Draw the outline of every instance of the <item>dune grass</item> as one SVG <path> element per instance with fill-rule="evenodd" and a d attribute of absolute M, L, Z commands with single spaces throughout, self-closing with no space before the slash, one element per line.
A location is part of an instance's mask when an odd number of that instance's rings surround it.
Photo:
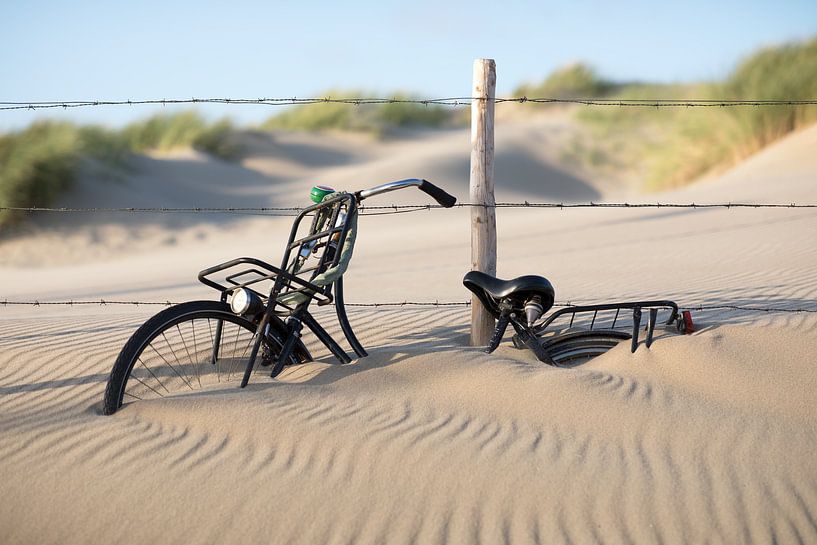
<path fill-rule="evenodd" d="M 806 42 L 761 50 L 740 64 L 731 76 L 715 90 L 724 96 L 733 99 L 748 97 L 760 100 L 798 100 L 815 99 L 817 95 L 817 37 Z M 742 135 L 742 144 L 749 153 L 757 150 L 792 131 L 817 121 L 817 108 L 810 106 L 782 106 L 770 108 L 743 108 L 731 113 Z"/>
<path fill-rule="evenodd" d="M 79 157 L 79 146 L 75 127 L 69 124 L 57 123 L 36 123 L 20 133 L 0 136 L 0 206 L 8 207 L 42 205 L 46 205 L 74 183 Z M 0 210 L 0 226 L 10 222 L 21 215 L 12 211 Z"/>
<path fill-rule="evenodd" d="M 589 137 L 572 143 L 565 151 L 566 158 L 600 170 L 606 168 L 635 171 L 649 189 L 660 189 L 680 185 L 706 173 L 726 168 L 787 134 L 817 121 L 817 106 L 776 106 L 770 107 L 700 108 L 651 108 L 584 107 L 576 110 L 578 119 L 588 128 Z M 83 157 L 88 157 L 123 168 L 130 153 L 189 146 L 222 159 L 235 159 L 239 152 L 230 134 L 235 130 L 228 120 L 209 123 L 193 111 L 167 116 L 161 115 L 131 124 L 120 130 L 53 122 L 38 122 L 21 131 L 0 136 L 0 207 L 47 206 L 73 184 Z M 515 90 L 516 96 L 567 98 L 609 97 L 627 99 L 693 99 L 800 100 L 817 98 L 817 38 L 808 41 L 764 49 L 747 58 L 722 82 L 676 85 L 610 82 L 586 65 L 577 63 L 556 71 L 539 84 L 522 86 Z M 458 110 L 442 106 L 400 103 L 352 106 L 331 103 L 314 106 L 296 106 L 269 118 L 262 128 L 315 131 L 333 129 L 371 132 L 380 135 L 399 127 L 441 127 L 462 124 L 468 119 Z M 7 225 L 21 216 L 11 211 L 0 211 L 0 226 Z M 368 95 L 360 91 L 332 91 L 326 95 L 338 98 Z M 412 95 L 398 94 L 394 98 L 411 99 Z"/>
<path fill-rule="evenodd" d="M 88 157 L 118 168 L 126 167 L 129 154 L 153 150 L 166 150 L 178 147 L 190 147 L 220 158 L 229 160 L 237 157 L 239 150 L 230 137 L 233 127 L 227 119 L 210 124 L 194 112 L 184 112 L 170 116 L 155 116 L 143 121 L 133 123 L 120 130 L 113 130 L 97 126 L 77 126 L 70 123 L 38 122 L 21 131 L 0 136 L 0 207 L 48 206 L 74 183 L 83 158 Z M 0 210 L 0 226 L 11 224 L 23 215 L 14 211 Z"/>
<path fill-rule="evenodd" d="M 457 124 L 459 119 L 453 109 L 445 106 L 395 102 L 395 103 L 350 105 L 342 103 L 331 103 L 295 106 L 269 118 L 261 125 L 264 130 L 289 130 L 308 131 L 339 130 L 367 132 L 383 135 L 396 128 L 407 127 L 425 127 L 436 128 Z M 322 96 L 338 99 L 371 96 L 375 95 L 359 90 L 332 90 Z M 399 92 L 391 97 L 397 100 L 412 100 L 418 97 Z"/>
<path fill-rule="evenodd" d="M 598 162 L 600 156 L 618 165 L 636 165 L 647 189 L 657 190 L 682 185 L 702 175 L 723 170 L 789 133 L 817 121 L 817 106 L 766 106 L 762 107 L 697 108 L 584 108 L 577 110 L 577 116 L 590 130 L 591 138 L 571 150 L 572 155 L 585 163 Z M 743 61 L 725 81 L 685 85 L 659 85 L 631 84 L 620 87 L 613 98 L 632 99 L 803 100 L 817 98 L 817 37 L 807 42 L 788 44 L 759 51 Z"/>
<path fill-rule="evenodd" d="M 226 160 L 236 159 L 240 151 L 230 140 L 230 134 L 234 129 L 231 122 L 225 119 L 210 124 L 194 111 L 188 111 L 173 115 L 158 115 L 128 125 L 117 134 L 129 150 L 137 152 L 152 150 L 167 150 L 180 147 L 189 147 Z"/>
<path fill-rule="evenodd" d="M 520 97 L 525 96 L 529 98 L 559 98 L 564 99 L 587 98 L 599 98 L 607 95 L 616 90 L 620 85 L 601 77 L 593 67 L 583 63 L 574 63 L 553 71 L 544 81 L 537 84 L 527 84 L 517 87 L 514 91 L 514 96 Z"/>

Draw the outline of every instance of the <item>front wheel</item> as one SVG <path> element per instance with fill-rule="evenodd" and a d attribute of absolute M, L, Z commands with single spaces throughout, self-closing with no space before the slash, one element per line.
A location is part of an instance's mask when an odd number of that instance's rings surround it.
<path fill-rule="evenodd" d="M 172 306 L 155 315 L 137 329 L 122 349 L 112 369 L 104 394 L 103 414 L 112 415 L 125 402 L 160 398 L 175 394 L 199 390 L 224 384 L 240 383 L 255 338 L 256 324 L 232 313 L 226 303 L 214 301 L 193 301 Z M 282 344 L 280 333 L 270 330 L 259 353 L 258 363 L 269 365 L 279 352 Z M 287 364 L 298 363 L 298 355 L 293 354 Z"/>

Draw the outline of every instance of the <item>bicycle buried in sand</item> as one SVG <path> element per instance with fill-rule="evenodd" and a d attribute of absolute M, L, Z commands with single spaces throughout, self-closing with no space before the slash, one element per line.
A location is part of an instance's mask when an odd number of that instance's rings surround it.
<path fill-rule="evenodd" d="M 364 199 L 409 187 L 418 187 L 444 207 L 453 207 L 457 199 L 424 179 L 406 179 L 355 192 L 336 191 L 324 186 L 315 186 L 310 194 L 314 204 L 297 213 L 279 267 L 255 258 L 240 257 L 200 271 L 198 280 L 219 292 L 219 300 L 199 300 L 173 305 L 150 318 L 133 333 L 116 358 L 105 390 L 102 411 L 106 415 L 114 414 L 125 402 L 157 398 L 232 383 L 245 387 L 253 375 L 277 376 L 285 366 L 314 360 L 301 338 L 305 325 L 341 364 L 353 360 L 308 310 L 313 301 L 318 307 L 333 305 L 341 330 L 353 352 L 359 359 L 368 355 L 354 333 L 344 307 L 343 275 L 349 265 L 358 233 L 359 205 Z M 545 364 L 562 365 L 602 353 L 624 338 L 616 329 L 551 334 L 547 327 L 560 316 L 581 314 L 583 307 L 563 308 L 541 322 L 540 316 L 553 305 L 553 290 L 546 278 L 529 276 L 506 282 L 472 270 L 463 281 L 498 320 L 497 329 L 487 351 L 494 351 L 509 324 L 516 328 L 515 345 L 530 348 Z M 643 302 L 631 307 L 619 303 L 608 307 L 636 309 L 650 308 L 648 344 L 655 325 L 655 302 Z M 680 324 L 676 304 L 664 300 L 664 308 L 671 308 L 670 322 Z"/>
<path fill-rule="evenodd" d="M 643 311 L 648 310 L 645 344 L 649 349 L 653 341 L 656 327 L 659 323 L 679 333 L 693 333 L 694 326 L 690 311 L 679 312 L 678 304 L 669 300 L 650 300 L 579 306 L 568 305 L 550 314 L 544 314 L 554 306 L 554 288 L 545 277 L 528 275 L 505 281 L 478 271 L 470 271 L 464 277 L 463 284 L 476 295 L 478 299 L 496 321 L 495 331 L 485 351 L 491 353 L 498 347 L 509 324 L 514 328 L 513 345 L 518 348 L 529 348 L 541 362 L 560 367 L 573 367 L 606 352 L 623 341 L 630 340 L 631 351 L 635 352 L 638 346 Z M 622 316 L 622 311 L 632 311 L 632 320 L 629 324 Z"/>
<path fill-rule="evenodd" d="M 301 210 L 295 217 L 279 268 L 256 258 L 240 257 L 200 271 L 198 279 L 219 292 L 219 300 L 185 302 L 163 310 L 139 327 L 125 344 L 115 362 L 106 387 L 102 409 L 104 414 L 114 414 L 125 401 L 152 399 L 186 391 L 193 391 L 222 383 L 238 382 L 245 387 L 254 373 L 276 377 L 285 366 L 313 360 L 301 337 L 304 325 L 320 340 L 340 363 L 350 363 L 352 359 L 318 322 L 308 309 L 313 301 L 319 306 L 334 305 L 340 327 L 353 351 L 359 358 L 368 355 L 356 337 L 348 320 L 344 304 L 343 275 L 351 259 L 358 231 L 358 207 L 365 199 L 388 192 L 411 187 L 419 188 L 445 207 L 453 206 L 457 199 L 426 180 L 407 179 L 356 192 L 335 191 L 325 186 L 315 186 L 310 195 L 315 204 Z"/>

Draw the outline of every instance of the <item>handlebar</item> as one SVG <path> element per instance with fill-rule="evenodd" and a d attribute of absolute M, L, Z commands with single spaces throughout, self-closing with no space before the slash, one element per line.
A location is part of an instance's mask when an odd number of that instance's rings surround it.
<path fill-rule="evenodd" d="M 456 198 L 445 191 L 424 179 L 418 179 L 414 178 L 391 182 L 368 189 L 360 191 L 356 193 L 358 200 L 363 200 L 369 197 L 396 190 L 403 189 L 407 187 L 417 187 L 422 191 L 429 195 L 442 206 L 446 208 L 453 207 L 456 202 Z"/>

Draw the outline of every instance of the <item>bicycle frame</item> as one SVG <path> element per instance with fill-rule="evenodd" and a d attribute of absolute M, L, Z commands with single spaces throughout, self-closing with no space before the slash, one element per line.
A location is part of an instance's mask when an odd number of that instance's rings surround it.
<path fill-rule="evenodd" d="M 104 397 L 106 414 L 113 414 L 121 405 L 126 386 L 136 363 L 148 347 L 152 347 L 157 357 L 188 386 L 193 388 L 176 367 L 194 362 L 197 367 L 202 360 L 192 355 L 199 354 L 215 366 L 226 360 L 245 364 L 240 387 L 247 385 L 260 353 L 262 366 L 272 365 L 269 375 L 274 378 L 285 365 L 311 361 L 312 357 L 301 339 L 301 331 L 306 325 L 341 364 L 353 360 L 308 311 L 313 300 L 320 306 L 333 304 L 341 330 L 355 355 L 360 358 L 368 356 L 349 323 L 344 302 L 343 276 L 352 256 L 361 201 L 373 196 L 414 186 L 431 196 L 443 207 L 454 207 L 455 198 L 424 179 L 406 179 L 355 192 L 333 192 L 324 188 L 311 194 L 322 202 L 303 208 L 295 217 L 278 267 L 256 258 L 239 257 L 202 270 L 197 277 L 201 282 L 219 292 L 220 301 L 189 301 L 164 310 L 143 324 L 126 343 L 114 364 Z M 668 300 L 630 302 L 566 307 L 540 318 L 554 303 L 554 290 L 548 279 L 532 275 L 505 281 L 471 270 L 463 281 L 499 321 L 486 352 L 496 350 L 509 324 L 515 329 L 514 343 L 530 348 L 541 361 L 555 365 L 599 354 L 626 338 L 632 338 L 632 351 L 637 347 L 643 311 L 648 311 L 647 346 L 651 344 L 660 311 L 668 311 L 667 326 L 675 322 L 679 331 L 691 333 L 694 326 L 687 310 L 680 319 L 678 305 Z M 204 337 L 200 352 L 196 351 L 196 320 L 215 320 L 215 333 Z M 236 327 L 232 358 L 220 347 L 231 322 Z M 616 330 L 622 310 L 632 312 L 632 335 Z M 180 358 L 164 334 L 174 328 L 185 349 Z M 161 337 L 178 365 L 170 364 L 152 343 Z M 611 329 L 599 329 L 603 312 L 613 312 Z M 143 377 L 151 376 L 165 390 L 170 391 L 145 362 Z M 191 334 L 194 348 L 191 356 L 180 323 Z M 154 394 L 163 395 L 133 374 L 133 378 Z M 589 322 L 589 331 L 573 330 L 575 323 Z M 236 357 L 240 332 L 247 332 L 248 336 L 240 342 L 242 352 Z M 565 330 L 556 331 L 556 323 L 570 318 Z M 228 373 L 238 377 L 230 366 Z"/>
<path fill-rule="evenodd" d="M 302 209 L 294 220 L 280 266 L 276 267 L 258 259 L 245 257 L 232 260 L 201 271 L 198 278 L 201 282 L 221 292 L 221 301 L 226 302 L 228 295 L 244 288 L 263 302 L 263 311 L 252 319 L 259 325 L 253 347 L 247 362 L 241 388 L 245 387 L 248 382 L 261 346 L 271 326 L 286 339 L 277 358 L 279 362 L 286 362 L 294 350 L 308 354 L 300 339 L 302 326 L 306 325 L 342 364 L 351 362 L 351 358 L 323 328 L 307 310 L 313 298 L 320 306 L 334 303 L 338 320 L 347 342 L 358 357 L 364 357 L 368 355 L 353 331 L 345 310 L 342 277 L 351 255 L 351 246 L 343 262 L 347 243 L 353 245 L 355 239 L 350 239 L 352 224 L 356 224 L 359 203 L 369 197 L 409 187 L 416 187 L 430 195 L 443 206 L 451 207 L 457 200 L 453 197 L 424 179 L 408 179 L 388 183 L 353 193 L 340 192 L 328 195 L 322 202 Z M 303 220 L 309 216 L 313 219 L 305 236 L 299 236 Z M 324 283 L 318 282 L 320 275 L 335 271 L 335 277 Z M 213 352 L 213 360 L 217 355 L 216 348 L 221 339 L 218 327 Z M 309 257 L 316 257 L 318 262 L 304 268 Z M 281 369 L 281 365 L 274 365 L 271 375 L 275 376 Z M 221 281 L 213 280 L 218 273 L 223 273 Z M 264 282 L 268 283 L 266 292 L 259 287 Z M 287 315 L 284 322 L 277 314 Z"/>
<path fill-rule="evenodd" d="M 518 348 L 526 347 L 533 351 L 539 360 L 552 365 L 557 365 L 556 356 L 549 353 L 558 354 L 559 364 L 567 357 L 575 357 L 579 354 L 599 355 L 600 350 L 611 348 L 618 340 L 631 339 L 631 351 L 635 352 L 638 345 L 643 311 L 648 311 L 646 346 L 651 347 L 660 311 L 667 311 L 666 326 L 675 323 L 679 331 L 691 332 L 693 328 L 691 317 L 687 311 L 680 320 L 678 304 L 669 300 L 648 300 L 577 306 L 569 305 L 548 315 L 543 315 L 554 306 L 555 289 L 547 278 L 535 275 L 523 275 L 510 280 L 503 280 L 479 271 L 470 271 L 463 277 L 463 285 L 474 293 L 478 301 L 496 321 L 494 331 L 485 350 L 488 354 L 497 349 L 509 325 L 514 329 L 513 343 Z M 632 310 L 632 322 L 631 333 L 626 333 L 616 328 L 622 311 Z M 569 317 L 569 324 L 557 330 L 554 324 Z M 615 311 L 610 324 L 601 314 Z M 573 329 L 578 316 L 581 327 Z M 607 328 L 601 329 L 596 326 L 604 322 Z"/>

